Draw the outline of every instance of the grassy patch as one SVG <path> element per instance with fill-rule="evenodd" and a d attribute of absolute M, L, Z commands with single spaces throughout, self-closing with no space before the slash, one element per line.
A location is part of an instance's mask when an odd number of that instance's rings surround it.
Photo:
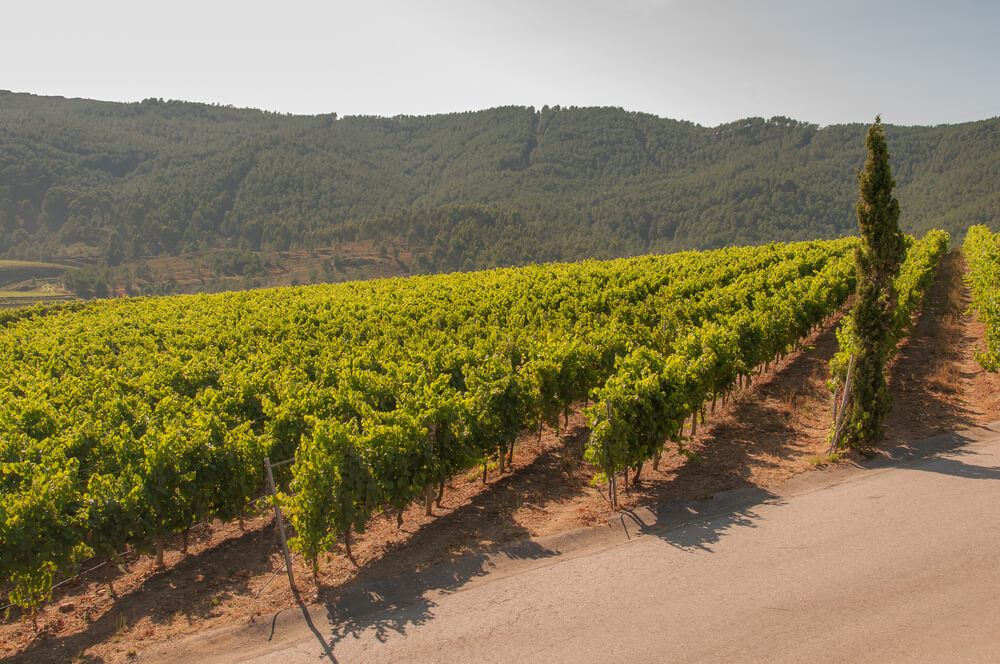
<path fill-rule="evenodd" d="M 14 290 L 10 291 L 0 290 L 0 298 L 29 299 L 33 299 L 58 298 L 65 297 L 65 294 L 55 293 L 48 291 L 37 289 L 39 290 Z"/>
<path fill-rule="evenodd" d="M 0 259 L 0 271 L 11 269 L 38 268 L 48 268 L 69 269 L 69 266 L 54 263 L 31 261 Z"/>
<path fill-rule="evenodd" d="M 835 464 L 840 462 L 842 458 L 840 454 L 836 452 L 822 457 L 816 457 L 809 460 L 810 465 L 814 468 L 819 468 L 829 464 Z"/>

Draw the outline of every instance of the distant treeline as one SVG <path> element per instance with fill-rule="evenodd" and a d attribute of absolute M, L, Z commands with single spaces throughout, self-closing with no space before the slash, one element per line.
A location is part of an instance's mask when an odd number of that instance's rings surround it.
<path fill-rule="evenodd" d="M 752 118 L 710 128 L 615 108 L 509 108 L 423 117 L 298 116 L 154 99 L 128 105 L 0 92 L 0 257 L 36 259 L 89 250 L 111 266 L 137 258 L 227 248 L 247 252 L 305 249 L 367 239 L 412 255 L 414 272 L 466 269 L 593 256 L 602 257 L 856 234 L 856 168 L 863 164 L 865 125 L 822 127 L 785 118 Z M 959 241 L 970 224 L 983 223 L 995 229 L 1000 215 L 1000 119 L 936 127 L 886 127 L 905 232 L 921 235 L 934 226 L 948 231 Z"/>

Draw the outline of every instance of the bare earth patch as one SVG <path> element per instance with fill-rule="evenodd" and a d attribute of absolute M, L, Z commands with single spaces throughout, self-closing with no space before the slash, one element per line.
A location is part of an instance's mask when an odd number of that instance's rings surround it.
<path fill-rule="evenodd" d="M 113 570 L 117 599 L 111 598 L 105 583 L 107 568 L 99 569 L 57 589 L 52 602 L 37 615 L 38 630 L 14 609 L 0 624 L 0 655 L 14 662 L 122 662 L 142 660 L 141 652 L 157 643 L 237 623 L 250 622 L 296 603 L 287 581 L 272 519 L 262 516 L 247 522 L 245 532 L 233 523 L 206 524 L 192 531 L 187 555 L 168 549 L 165 570 L 154 570 L 152 556 L 133 555 L 126 570 Z M 594 470 L 581 459 L 589 432 L 579 407 L 562 432 L 544 430 L 540 439 L 526 432 L 518 443 L 514 467 L 502 475 L 492 469 L 484 486 L 480 468 L 454 478 L 431 518 L 416 504 L 405 511 L 403 527 L 397 529 L 394 514 L 375 517 L 364 534 L 355 537 L 350 560 L 342 550 L 330 552 L 315 580 L 303 560 L 294 558 L 295 579 L 305 601 L 328 601 L 348 584 L 421 570 L 457 557 L 521 539 L 588 527 L 604 527 L 609 506 L 606 488 L 590 486 Z M 620 497 L 621 507 L 706 498 L 717 492 L 740 487 L 769 487 L 810 468 L 825 453 L 832 412 L 831 395 L 826 389 L 827 363 L 837 347 L 832 324 L 806 341 L 805 350 L 788 355 L 723 407 L 720 403 L 687 447 L 698 455 L 693 461 L 668 445 L 657 471 L 647 462 L 638 485 Z M 888 422 L 888 444 L 982 424 L 1000 418 L 1000 378 L 985 374 L 974 361 L 973 348 L 982 342 L 982 327 L 965 313 L 968 297 L 961 282 L 962 256 L 954 252 L 946 258 L 924 314 L 918 319 L 913 338 L 902 346 L 890 382 L 896 401 Z"/>
<path fill-rule="evenodd" d="M 964 257 L 959 251 L 953 251 L 942 259 L 937 280 L 929 293 L 923 313 L 918 317 L 913 334 L 901 347 L 892 370 L 890 384 L 894 399 L 893 408 L 886 421 L 888 444 L 920 439 L 944 432 L 968 428 L 1000 418 L 1000 376 L 984 371 L 975 360 L 975 350 L 984 346 L 984 327 L 968 309 L 972 298 L 962 280 L 965 269 Z"/>

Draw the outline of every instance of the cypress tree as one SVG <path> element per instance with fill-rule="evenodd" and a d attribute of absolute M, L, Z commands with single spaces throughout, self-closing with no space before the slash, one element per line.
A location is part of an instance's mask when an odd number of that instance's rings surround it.
<path fill-rule="evenodd" d="M 906 253 L 905 241 L 898 224 L 900 210 L 898 201 L 891 195 L 895 182 L 891 175 L 887 142 L 879 115 L 865 136 L 868 155 L 864 170 L 858 173 L 860 198 L 857 204 L 857 214 L 862 241 L 857 252 L 857 296 L 852 311 L 856 345 L 850 404 L 844 429 L 845 442 L 849 447 L 864 451 L 875 447 L 883 435 L 882 423 L 891 406 L 886 379 L 886 365 L 891 350 L 893 318 L 898 298 L 894 283 Z"/>

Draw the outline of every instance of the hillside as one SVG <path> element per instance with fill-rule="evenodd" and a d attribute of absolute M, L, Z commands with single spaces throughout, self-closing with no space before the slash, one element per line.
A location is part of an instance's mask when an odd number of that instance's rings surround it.
<path fill-rule="evenodd" d="M 819 127 L 785 118 L 751 118 L 711 128 L 613 108 L 507 108 L 424 117 L 295 116 L 158 99 L 124 104 L 0 92 L 0 257 L 37 260 L 84 259 L 112 266 L 152 257 L 187 257 L 188 264 L 164 266 L 163 277 L 178 269 L 205 270 L 224 281 L 200 282 L 203 289 L 369 276 L 365 268 L 348 274 L 338 263 L 361 256 L 380 275 L 459 270 L 526 263 L 841 236 L 856 233 L 854 169 L 862 165 L 864 125 Z M 944 228 L 959 242 L 970 223 L 994 224 L 1000 212 L 1000 119 L 958 125 L 887 128 L 905 232 L 921 235 L 932 227 Z M 281 264 L 301 259 L 298 250 L 313 258 L 297 277 Z M 143 280 L 133 271 L 113 277 L 122 283 Z"/>

